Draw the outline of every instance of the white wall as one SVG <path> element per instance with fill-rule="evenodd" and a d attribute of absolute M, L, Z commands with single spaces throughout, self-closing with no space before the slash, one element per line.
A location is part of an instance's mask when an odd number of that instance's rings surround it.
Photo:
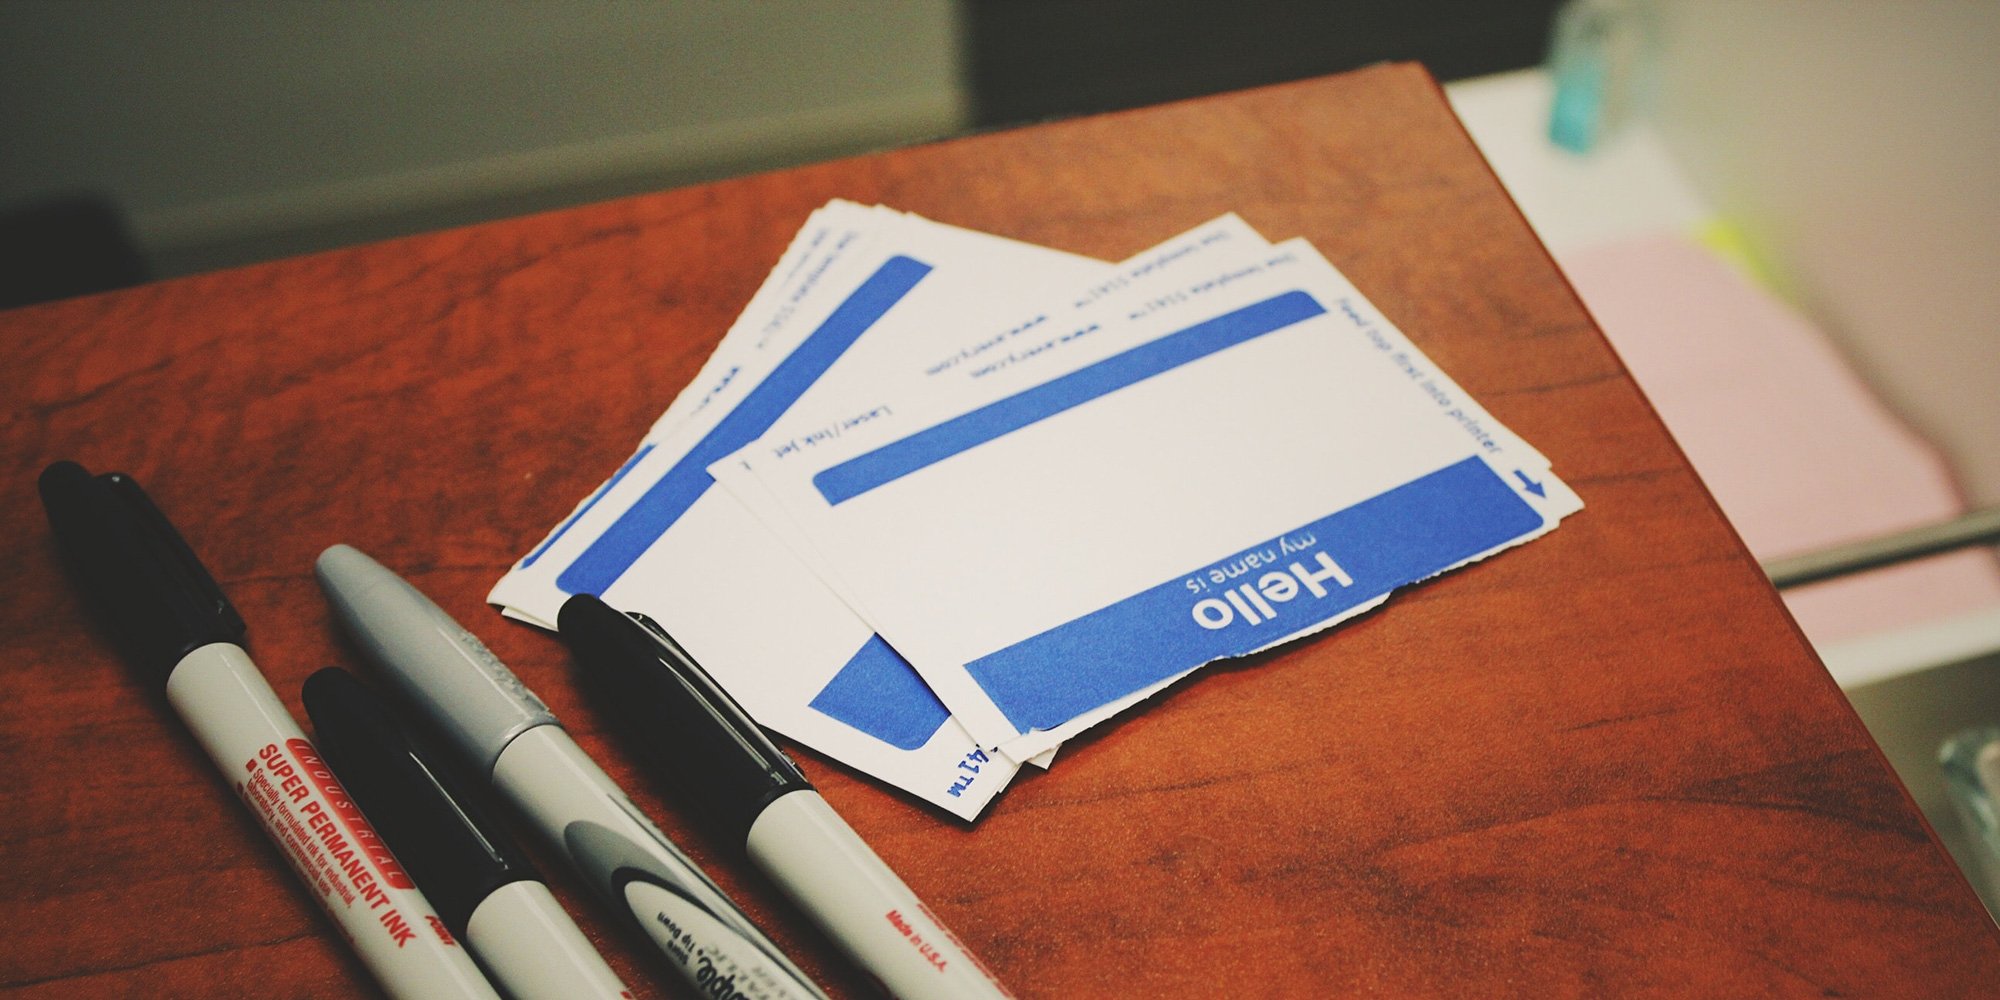
<path fill-rule="evenodd" d="M 477 217 L 482 206 L 602 196 L 920 139 L 954 131 L 965 120 L 953 10 L 948 0 L 816 0 L 810 3 L 307 2 L 8 0 L 0 9 L 0 204 L 53 192 L 97 191 L 129 212 L 143 250 L 196 267 L 205 249 L 310 230 L 348 231 L 355 238 Z"/>
<path fill-rule="evenodd" d="M 1896 409 L 1945 451 L 1977 501 L 2000 504 L 2000 4 L 1982 0 L 1659 0 L 1664 58 L 1659 116 L 1669 147 L 1709 203 L 1741 228 L 1758 257 Z"/>

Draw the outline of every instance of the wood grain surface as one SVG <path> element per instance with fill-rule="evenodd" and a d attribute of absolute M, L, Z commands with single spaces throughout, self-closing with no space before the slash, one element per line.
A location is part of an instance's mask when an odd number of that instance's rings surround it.
<path fill-rule="evenodd" d="M 0 314 L 0 386 L 5 388 L 0 625 L 0 994 L 23 997 L 318 997 L 376 990 L 165 706 L 117 659 L 59 571 L 33 483 L 59 457 L 134 474 L 178 523 L 251 624 L 250 651 L 296 715 L 302 679 L 328 662 L 362 666 L 334 629 L 309 569 L 325 545 L 349 541 L 401 571 L 487 640 L 639 801 L 837 996 L 869 996 L 862 978 L 736 854 L 699 834 L 580 695 L 555 638 L 501 619 L 481 599 L 500 573 L 616 466 L 707 354 L 813 207 L 838 196 L 1111 259 L 1232 210 L 1273 239 L 1305 235 L 1490 411 L 1548 455 L 1589 506 L 1548 537 L 1395 596 L 1384 608 L 1317 638 L 1207 671 L 1063 751 L 1052 772 L 1025 774 L 976 825 L 962 824 L 806 752 L 802 762 L 828 798 L 1021 997 L 1634 996 L 1979 996 L 2000 983 L 1996 930 L 1611 350 L 1418 67 L 1384 66 L 1338 77 L 972 138 L 311 256 Z M 545 864 L 557 891 L 641 996 L 686 996 L 633 932 L 608 921 L 567 874 Z"/>

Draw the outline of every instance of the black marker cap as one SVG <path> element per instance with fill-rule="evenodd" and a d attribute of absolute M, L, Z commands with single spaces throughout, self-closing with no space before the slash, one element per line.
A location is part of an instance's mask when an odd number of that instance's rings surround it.
<path fill-rule="evenodd" d="M 120 472 L 94 476 L 73 461 L 50 464 L 39 477 L 39 490 L 57 545 L 72 574 L 132 660 L 160 685 L 189 652 L 214 642 L 243 643 L 245 623 L 178 532 L 132 478 Z"/>
<path fill-rule="evenodd" d="M 752 823 L 773 800 L 789 792 L 813 788 L 793 762 L 691 656 L 651 620 L 621 613 L 591 594 L 570 596 L 558 614 L 558 630 L 581 665 L 605 686 L 608 704 L 630 731 L 641 738 L 682 792 L 733 844 L 744 844 Z"/>
<path fill-rule="evenodd" d="M 317 747 L 357 805 L 453 933 L 462 937 L 471 913 L 496 889 L 517 881 L 538 879 L 528 860 L 459 784 L 410 741 L 383 701 L 357 678 L 335 666 L 311 674 L 301 692 L 315 731 Z"/>

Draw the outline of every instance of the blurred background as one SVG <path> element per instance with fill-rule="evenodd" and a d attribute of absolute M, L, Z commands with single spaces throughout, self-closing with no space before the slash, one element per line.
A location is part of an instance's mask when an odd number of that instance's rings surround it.
<path fill-rule="evenodd" d="M 1641 383 L 1884 750 L 1991 904 L 2000 874 L 1989 774 L 1999 784 L 2000 640 L 2000 392 L 2000 277 L 2000 5 L 1983 0 L 1520 0 L 1236 0 L 827 0 L 811 3 L 627 3 L 8 0 L 0 15 L 0 308 L 355 243 L 988 129 L 1337 72 L 1384 60 L 1420 60 L 1440 79 L 1469 132 Z"/>
<path fill-rule="evenodd" d="M 1338 71 L 1385 59 L 1420 59 L 1446 80 L 1535 65 L 1544 51 L 1554 0 L 1501 4 L 1454 0 L 1353 4 L 1257 2 L 1220 6 L 1188 0 L 983 0 L 841 0 L 807 3 L 304 2 L 17 0 L 0 5 L 0 208 L 15 213 L 101 206 L 91 232 L 123 230 L 145 275 L 167 276 L 1012 124 L 1145 104 Z"/>

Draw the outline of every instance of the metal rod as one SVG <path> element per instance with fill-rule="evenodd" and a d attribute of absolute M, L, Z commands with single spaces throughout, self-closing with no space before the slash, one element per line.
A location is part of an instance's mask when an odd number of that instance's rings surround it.
<path fill-rule="evenodd" d="M 1852 544 L 1764 563 L 1764 569 L 1774 585 L 1781 589 L 1799 586 L 1830 578 L 1911 560 L 1967 546 L 2000 544 L 2000 506 L 1968 513 L 1952 519 Z"/>

